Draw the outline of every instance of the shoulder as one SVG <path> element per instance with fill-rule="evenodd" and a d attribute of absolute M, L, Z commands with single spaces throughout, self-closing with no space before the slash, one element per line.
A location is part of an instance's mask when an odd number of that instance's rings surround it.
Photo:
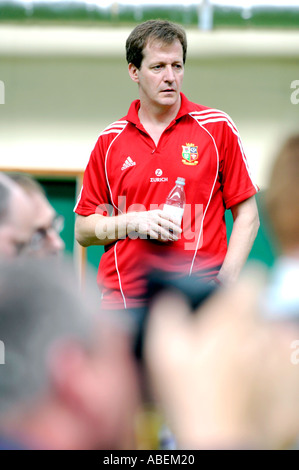
<path fill-rule="evenodd" d="M 188 113 L 199 125 L 206 127 L 215 128 L 230 129 L 234 134 L 238 134 L 237 128 L 233 120 L 230 115 L 220 109 L 207 107 L 206 106 L 198 105 L 194 104 L 194 109 Z"/>
<path fill-rule="evenodd" d="M 103 152 L 105 153 L 110 146 L 121 134 L 125 130 L 127 125 L 128 125 L 128 121 L 124 119 L 120 119 L 122 120 L 115 121 L 107 126 L 99 135 L 96 142 L 94 149 L 95 152 Z"/>
<path fill-rule="evenodd" d="M 182 114 L 186 114 L 188 115 L 198 122 L 198 124 L 203 125 L 214 123 L 225 123 L 236 130 L 236 127 L 231 117 L 227 113 L 222 110 L 195 103 L 187 99 L 185 95 L 181 92 L 182 103 L 181 110 Z"/>
<path fill-rule="evenodd" d="M 100 134 L 99 137 L 112 134 L 117 135 L 121 133 L 126 127 L 128 123 L 128 121 L 124 119 L 120 119 L 122 120 L 115 121 L 107 126 Z"/>

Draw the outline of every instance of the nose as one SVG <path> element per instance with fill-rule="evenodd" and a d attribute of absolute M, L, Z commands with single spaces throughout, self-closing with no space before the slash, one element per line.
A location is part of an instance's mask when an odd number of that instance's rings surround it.
<path fill-rule="evenodd" d="M 175 78 L 174 73 L 172 66 L 173 65 L 168 64 L 167 66 L 166 64 L 165 70 L 164 81 L 171 83 L 173 82 Z"/>
<path fill-rule="evenodd" d="M 64 242 L 60 236 L 56 231 L 52 229 L 52 230 L 49 231 L 48 236 L 48 244 L 47 242 L 48 247 L 47 247 L 49 252 L 58 254 L 59 253 L 63 251 L 65 247 L 65 243 Z"/>

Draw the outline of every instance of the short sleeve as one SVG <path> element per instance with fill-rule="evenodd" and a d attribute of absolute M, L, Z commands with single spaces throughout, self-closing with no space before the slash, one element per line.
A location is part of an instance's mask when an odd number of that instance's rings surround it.
<path fill-rule="evenodd" d="M 88 163 L 84 173 L 82 188 L 75 207 L 74 212 L 80 215 L 87 216 L 94 214 L 108 215 L 110 204 L 108 187 L 106 182 L 105 169 L 105 153 L 101 136 L 97 142 L 92 152 Z"/>
<path fill-rule="evenodd" d="M 246 156 L 245 155 L 243 147 L 239 133 L 234 124 L 228 117 L 223 123 L 223 129 L 220 160 L 220 171 L 224 203 L 227 209 L 247 199 L 257 193 L 259 189 L 257 185 L 253 181 Z"/>

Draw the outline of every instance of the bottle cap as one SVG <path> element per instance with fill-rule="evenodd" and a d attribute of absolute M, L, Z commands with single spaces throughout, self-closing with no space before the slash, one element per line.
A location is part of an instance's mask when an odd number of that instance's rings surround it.
<path fill-rule="evenodd" d="M 185 178 L 179 177 L 177 177 L 176 184 L 186 185 L 185 184 Z"/>

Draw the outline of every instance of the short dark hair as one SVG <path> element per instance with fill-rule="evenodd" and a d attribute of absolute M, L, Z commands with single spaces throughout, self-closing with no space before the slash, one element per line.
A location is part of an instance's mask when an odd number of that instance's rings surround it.
<path fill-rule="evenodd" d="M 1 259 L 0 266 L 0 285 L 1 289 L 0 304 L 0 323 L 1 339 L 5 346 L 5 366 L 0 366 L 0 415 L 22 405 L 27 405 L 38 396 L 45 391 L 49 381 L 48 356 L 53 345 L 60 341 L 71 339 L 77 341 L 87 350 L 92 350 L 93 333 L 96 322 L 94 304 L 95 298 L 88 307 L 81 294 L 76 277 L 71 264 L 48 259 L 46 270 L 43 259 L 18 258 L 14 263 Z"/>
<path fill-rule="evenodd" d="M 23 189 L 26 193 L 30 195 L 33 193 L 37 193 L 41 194 L 46 197 L 46 194 L 43 188 L 39 183 L 39 182 L 29 175 L 24 173 L 15 172 L 13 173 L 9 173 L 9 177 Z"/>
<path fill-rule="evenodd" d="M 166 44 L 170 44 L 177 40 L 179 40 L 182 46 L 183 52 L 183 62 L 185 64 L 187 48 L 187 43 L 186 34 L 182 27 L 178 25 L 165 20 L 150 20 L 136 26 L 127 39 L 126 44 L 126 57 L 128 64 L 133 63 L 139 70 L 143 59 L 143 51 L 150 40 L 152 41 L 156 40 Z"/>

